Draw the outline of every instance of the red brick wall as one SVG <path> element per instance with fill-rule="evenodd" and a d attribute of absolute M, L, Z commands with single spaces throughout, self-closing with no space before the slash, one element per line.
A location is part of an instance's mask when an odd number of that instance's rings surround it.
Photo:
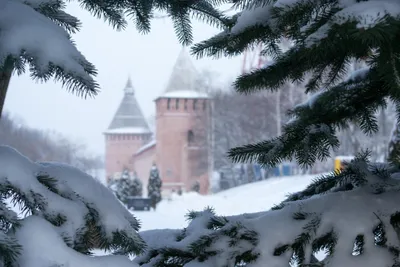
<path fill-rule="evenodd" d="M 134 163 L 133 154 L 146 142 L 150 139 L 150 135 L 117 134 L 106 134 L 105 137 L 106 149 L 105 154 L 106 176 L 108 180 L 112 176 L 118 173 L 122 172 L 125 167 L 132 171 L 134 168 Z"/>
<path fill-rule="evenodd" d="M 156 145 L 154 145 L 134 156 L 134 166 L 138 176 L 141 180 L 143 184 L 143 192 L 144 196 L 147 196 L 147 185 L 150 174 L 150 172 L 153 162 L 155 162 Z"/>
<path fill-rule="evenodd" d="M 157 143 L 156 148 L 156 161 L 164 185 L 164 189 L 177 189 L 182 182 L 184 189 L 190 189 L 193 181 L 197 179 L 192 174 L 192 166 L 195 165 L 191 161 L 190 153 L 188 147 L 188 131 L 192 129 L 196 137 L 199 120 L 198 118 L 199 114 L 207 114 L 203 107 L 203 103 L 208 99 L 178 99 L 178 109 L 176 103 L 177 99 L 172 99 L 160 98 L 156 100 L 156 139 Z M 202 193 L 208 193 L 208 183 L 203 181 L 208 179 L 208 171 L 205 178 L 203 174 L 199 175 L 198 179 L 202 180 L 203 188 Z M 193 109 L 193 102 L 196 102 L 196 110 Z M 169 100 L 169 109 L 168 107 Z"/>

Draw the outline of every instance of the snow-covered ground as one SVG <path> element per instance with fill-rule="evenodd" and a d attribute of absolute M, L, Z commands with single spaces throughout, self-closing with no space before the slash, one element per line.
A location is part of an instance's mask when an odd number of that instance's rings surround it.
<path fill-rule="evenodd" d="M 267 180 L 241 186 L 212 195 L 202 196 L 195 193 L 188 193 L 181 196 L 174 195 L 171 200 L 163 200 L 158 206 L 156 211 L 146 211 L 142 212 L 134 211 L 133 214 L 141 221 L 142 225 L 141 231 L 155 229 L 171 228 L 173 229 L 185 227 L 187 224 L 185 216 L 189 210 L 202 210 L 208 206 L 213 207 L 218 215 L 234 215 L 244 213 L 249 213 L 263 211 L 267 210 L 284 199 L 286 195 L 303 189 L 317 176 L 314 175 L 306 175 L 302 176 L 294 176 L 279 178 L 271 178 Z"/>

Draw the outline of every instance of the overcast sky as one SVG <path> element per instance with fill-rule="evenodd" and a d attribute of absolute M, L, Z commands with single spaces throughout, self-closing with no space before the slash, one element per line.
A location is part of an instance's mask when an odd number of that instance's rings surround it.
<path fill-rule="evenodd" d="M 164 90 L 173 66 L 181 48 L 175 36 L 173 28 L 168 18 L 154 20 L 151 33 L 147 35 L 140 35 L 132 23 L 125 31 L 117 32 L 102 20 L 93 18 L 88 12 L 79 8 L 78 4 L 74 2 L 69 7 L 67 11 L 80 19 L 83 25 L 81 32 L 73 36 L 79 49 L 97 68 L 99 73 L 96 79 L 102 88 L 100 94 L 93 99 L 82 99 L 64 90 L 61 85 L 51 81 L 45 84 L 41 84 L 31 80 L 28 73 L 22 76 L 13 76 L 7 96 L 5 106 L 5 110 L 14 116 L 21 118 L 24 124 L 37 128 L 59 131 L 74 140 L 86 144 L 92 152 L 104 154 L 104 141 L 102 133 L 108 126 L 121 100 L 128 75 L 131 76 L 137 98 L 146 117 L 154 115 L 154 105 L 153 100 Z M 242 57 L 215 60 L 208 58 L 199 60 L 193 59 L 196 68 L 200 71 L 206 69 L 217 73 L 221 83 L 228 81 L 240 73 Z M 219 31 L 202 22 L 193 22 L 195 41 L 202 41 Z"/>

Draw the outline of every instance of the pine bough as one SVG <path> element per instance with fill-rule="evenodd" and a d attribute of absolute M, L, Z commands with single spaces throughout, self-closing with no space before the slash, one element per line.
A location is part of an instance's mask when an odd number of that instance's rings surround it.
<path fill-rule="evenodd" d="M 235 56 L 260 43 L 264 49 L 262 53 L 271 57 L 274 61 L 266 67 L 241 75 L 234 83 L 236 90 L 243 93 L 249 93 L 263 90 L 278 91 L 287 81 L 296 84 L 307 80 L 306 93 L 314 94 L 307 103 L 297 106 L 288 113 L 294 118 L 283 128 L 282 135 L 272 139 L 232 149 L 228 154 L 236 162 L 257 162 L 263 165 L 276 165 L 285 160 L 294 159 L 304 166 L 310 166 L 318 160 L 323 160 L 329 157 L 331 151 L 340 145 L 336 134 L 338 130 L 348 127 L 349 123 L 354 123 L 367 134 L 372 134 L 379 130 L 375 113 L 386 106 L 388 99 L 394 102 L 400 111 L 400 80 L 399 76 L 400 62 L 400 49 L 398 45 L 400 33 L 400 2 L 396 0 L 240 0 L 232 2 L 241 10 L 230 19 L 223 32 L 194 46 L 191 51 L 198 56 Z M 353 61 L 366 61 L 366 68 L 347 79 Z M 286 51 L 282 51 L 280 45 L 283 39 L 289 39 L 293 45 Z"/>
<path fill-rule="evenodd" d="M 146 253 L 138 257 L 134 261 L 145 267 L 162 266 L 181 267 L 204 266 L 222 267 L 243 266 L 250 267 L 315 266 L 338 267 L 344 266 L 361 267 L 388 266 L 400 266 L 400 238 L 398 234 L 400 230 L 400 215 L 399 200 L 400 180 L 396 179 L 400 171 L 371 164 L 367 160 L 367 155 L 360 155 L 342 172 L 324 176 L 316 180 L 303 191 L 293 194 L 280 204 L 265 212 L 224 217 L 216 216 L 210 208 L 200 212 L 191 212 L 188 216 L 190 222 L 187 228 L 180 230 L 153 230 L 139 233 L 150 247 Z"/>
<path fill-rule="evenodd" d="M 60 82 L 69 90 L 83 96 L 97 94 L 99 86 L 93 78 L 97 73 L 95 66 L 91 63 L 79 52 L 71 38 L 71 34 L 76 33 L 81 27 L 80 20 L 64 11 L 68 1 L 62 0 L 0 0 L 0 72 L 6 72 L 11 76 L 10 70 L 16 70 L 18 74 L 24 73 L 28 64 L 32 78 L 42 81 L 46 81 L 52 78 Z M 135 23 L 139 32 L 146 33 L 150 31 L 152 19 L 156 10 L 165 13 L 172 19 L 177 37 L 182 44 L 187 45 L 191 43 L 193 38 L 190 17 L 196 17 L 220 28 L 224 23 L 224 17 L 208 0 L 192 1 L 158 0 L 154 1 L 144 0 L 130 1 L 116 0 L 82 0 L 80 5 L 94 16 L 103 18 L 117 29 L 124 29 L 127 25 L 126 16 L 130 17 Z"/>
<path fill-rule="evenodd" d="M 126 255 L 142 253 L 145 247 L 145 243 L 138 233 L 139 225 L 138 221 L 126 210 L 109 190 L 94 179 L 75 168 L 63 164 L 47 163 L 34 163 L 10 147 L 0 146 L 0 224 L 1 228 L 0 237 L 0 266 L 10 267 L 14 266 L 25 267 L 68 266 L 134 266 Z M 113 250 L 120 255 L 96 257 L 90 257 L 92 249 Z M 14 205 L 18 205 L 23 214 L 19 217 L 15 210 Z"/>

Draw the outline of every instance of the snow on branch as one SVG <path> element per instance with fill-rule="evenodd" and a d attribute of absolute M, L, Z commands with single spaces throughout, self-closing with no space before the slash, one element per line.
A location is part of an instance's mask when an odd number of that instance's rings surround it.
<path fill-rule="evenodd" d="M 225 29 L 219 34 L 194 46 L 192 51 L 199 57 L 205 56 L 236 55 L 241 53 L 246 49 L 251 48 L 251 44 L 262 43 L 265 49 L 265 54 L 276 56 L 277 45 L 281 42 L 279 38 L 284 37 L 296 41 L 296 46 L 303 45 L 307 48 L 318 45 L 329 36 L 338 36 L 346 32 L 352 31 L 351 35 L 343 35 L 348 39 L 357 39 L 357 41 L 365 41 L 365 36 L 370 35 L 372 45 L 369 47 L 379 47 L 375 41 L 389 35 L 388 25 L 394 20 L 400 19 L 400 2 L 393 0 L 374 0 L 364 1 L 330 0 L 326 1 L 312 0 L 277 0 L 273 1 L 265 0 L 252 0 L 248 1 L 240 1 L 242 10 L 233 16 Z M 378 32 L 386 32 L 381 37 Z"/>
<path fill-rule="evenodd" d="M 19 219 L 6 202 L 0 202 L 0 218 L 2 230 L 0 237 L 0 251 L 9 258 L 1 257 L 4 262 L 13 262 L 14 258 L 20 266 L 91 266 L 132 266 L 128 258 L 123 256 L 108 256 L 100 259 L 87 257 L 91 249 L 116 250 L 125 255 L 142 253 L 145 244 L 137 232 L 139 228 L 139 223 L 119 202 L 109 190 L 93 178 L 77 169 L 64 164 L 50 163 L 34 163 L 12 148 L 5 146 L 0 146 L 0 193 L 2 200 L 11 199 L 11 204 L 19 205 L 20 210 L 25 212 L 25 216 Z M 14 253 L 3 253 L 8 249 Z"/>
<path fill-rule="evenodd" d="M 15 69 L 21 74 L 25 71 L 25 64 L 29 64 L 33 77 L 40 80 L 47 81 L 53 76 L 55 80 L 59 81 L 70 90 L 77 90 L 77 94 L 96 94 L 99 85 L 94 81 L 92 76 L 97 73 L 94 65 L 87 61 L 85 57 L 79 52 L 68 34 L 63 27 L 56 24 L 49 18 L 34 9 L 42 4 L 47 4 L 51 1 L 30 1 L 26 2 L 11 0 L 0 0 L 0 66 L 4 66 L 6 60 L 11 58 Z M 71 17 L 65 17 L 62 19 L 70 19 L 73 27 L 77 22 Z"/>
<path fill-rule="evenodd" d="M 325 1 L 325 5 L 331 10 L 336 7 L 339 10 L 331 18 L 328 23 L 321 26 L 310 38 L 315 39 L 323 38 L 333 24 L 342 24 L 351 20 L 358 21 L 358 28 L 364 28 L 373 27 L 387 16 L 400 17 L 400 3 L 395 0 L 375 0 L 363 1 L 341 0 L 339 1 Z M 257 25 L 262 26 L 268 26 L 275 27 L 278 19 L 277 15 L 282 13 L 290 12 L 300 7 L 312 4 L 313 8 L 317 9 L 322 5 L 320 1 L 310 0 L 289 0 L 261 1 L 255 0 L 250 2 L 238 16 L 237 20 L 231 31 L 232 34 L 238 34 L 245 30 Z M 303 31 L 310 28 L 311 23 L 302 28 Z M 319 16 L 313 16 L 314 20 Z M 320 13 L 317 10 L 315 14 Z M 264 2 L 270 2 L 267 4 Z"/>
<path fill-rule="evenodd" d="M 177 267 L 208 266 L 219 267 L 230 266 L 263 267 L 267 265 L 273 267 L 294 265 L 295 266 L 321 266 L 336 267 L 347 266 L 358 267 L 381 266 L 394 266 L 399 263 L 398 258 L 400 243 L 397 233 L 400 229 L 400 209 L 398 205 L 400 198 L 398 192 L 400 181 L 392 178 L 388 171 L 380 166 L 374 166 L 366 162 L 366 156 L 359 156 L 342 173 L 321 177 L 303 191 L 293 195 L 281 204 L 269 211 L 252 214 L 224 217 L 216 216 L 210 208 L 202 212 L 192 212 L 189 216 L 190 222 L 187 228 L 180 230 L 152 230 L 140 234 L 149 245 L 147 253 L 133 260 L 143 266 L 172 266 Z M 326 253 L 324 258 L 317 254 L 322 251 Z"/>
<path fill-rule="evenodd" d="M 273 139 L 266 141 L 234 148 L 229 151 L 229 156 L 234 162 L 245 161 L 247 162 L 254 161 L 264 165 L 275 165 L 286 159 L 291 159 L 295 158 L 301 165 L 308 166 L 312 164 L 317 160 L 323 160 L 329 156 L 331 149 L 339 147 L 339 142 L 335 131 L 347 123 L 351 120 L 359 124 L 364 133 L 371 134 L 378 130 L 378 126 L 374 118 L 376 110 L 385 104 L 385 91 L 376 92 L 376 88 L 375 83 L 371 82 L 371 71 L 368 67 L 355 72 L 348 79 L 331 88 L 319 92 L 311 96 L 308 100 L 289 111 L 289 115 L 293 117 L 284 127 L 282 135 Z M 376 98 L 370 98 L 372 93 Z"/>

